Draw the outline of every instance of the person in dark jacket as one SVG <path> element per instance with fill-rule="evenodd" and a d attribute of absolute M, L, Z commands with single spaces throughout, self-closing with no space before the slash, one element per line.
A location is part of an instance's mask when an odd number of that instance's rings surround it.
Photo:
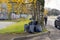
<path fill-rule="evenodd" d="M 47 15 L 44 16 L 44 22 L 46 26 L 47 24 L 47 18 L 48 20 Z"/>

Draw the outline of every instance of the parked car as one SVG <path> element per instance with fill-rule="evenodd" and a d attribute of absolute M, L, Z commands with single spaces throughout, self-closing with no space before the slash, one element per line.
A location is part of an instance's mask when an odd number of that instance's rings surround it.
<path fill-rule="evenodd" d="M 60 29 L 60 14 L 56 19 L 54 23 L 55 27 L 59 29 Z"/>

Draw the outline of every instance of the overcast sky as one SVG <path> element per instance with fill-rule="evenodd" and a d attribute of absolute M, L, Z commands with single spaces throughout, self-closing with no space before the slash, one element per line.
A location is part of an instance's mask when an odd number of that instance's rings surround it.
<path fill-rule="evenodd" d="M 60 10 L 60 0 L 45 0 L 45 8 L 49 8 L 54 9 L 52 8 Z"/>

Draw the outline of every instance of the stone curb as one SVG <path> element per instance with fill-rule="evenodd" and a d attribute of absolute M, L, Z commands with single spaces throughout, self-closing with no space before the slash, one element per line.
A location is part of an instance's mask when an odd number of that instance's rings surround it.
<path fill-rule="evenodd" d="M 26 39 L 35 37 L 45 35 L 49 35 L 50 33 L 50 31 L 46 31 L 48 32 L 36 33 L 38 34 L 32 34 L 24 36 L 16 37 L 11 40 L 25 40 Z"/>

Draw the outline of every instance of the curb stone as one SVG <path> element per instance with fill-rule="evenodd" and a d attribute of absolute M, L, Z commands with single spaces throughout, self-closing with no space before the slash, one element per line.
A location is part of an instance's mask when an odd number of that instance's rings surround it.
<path fill-rule="evenodd" d="M 45 35 L 50 35 L 50 31 L 46 31 L 48 32 L 36 33 L 38 34 L 32 34 L 24 36 L 16 37 L 11 40 L 24 40 L 35 37 Z"/>

